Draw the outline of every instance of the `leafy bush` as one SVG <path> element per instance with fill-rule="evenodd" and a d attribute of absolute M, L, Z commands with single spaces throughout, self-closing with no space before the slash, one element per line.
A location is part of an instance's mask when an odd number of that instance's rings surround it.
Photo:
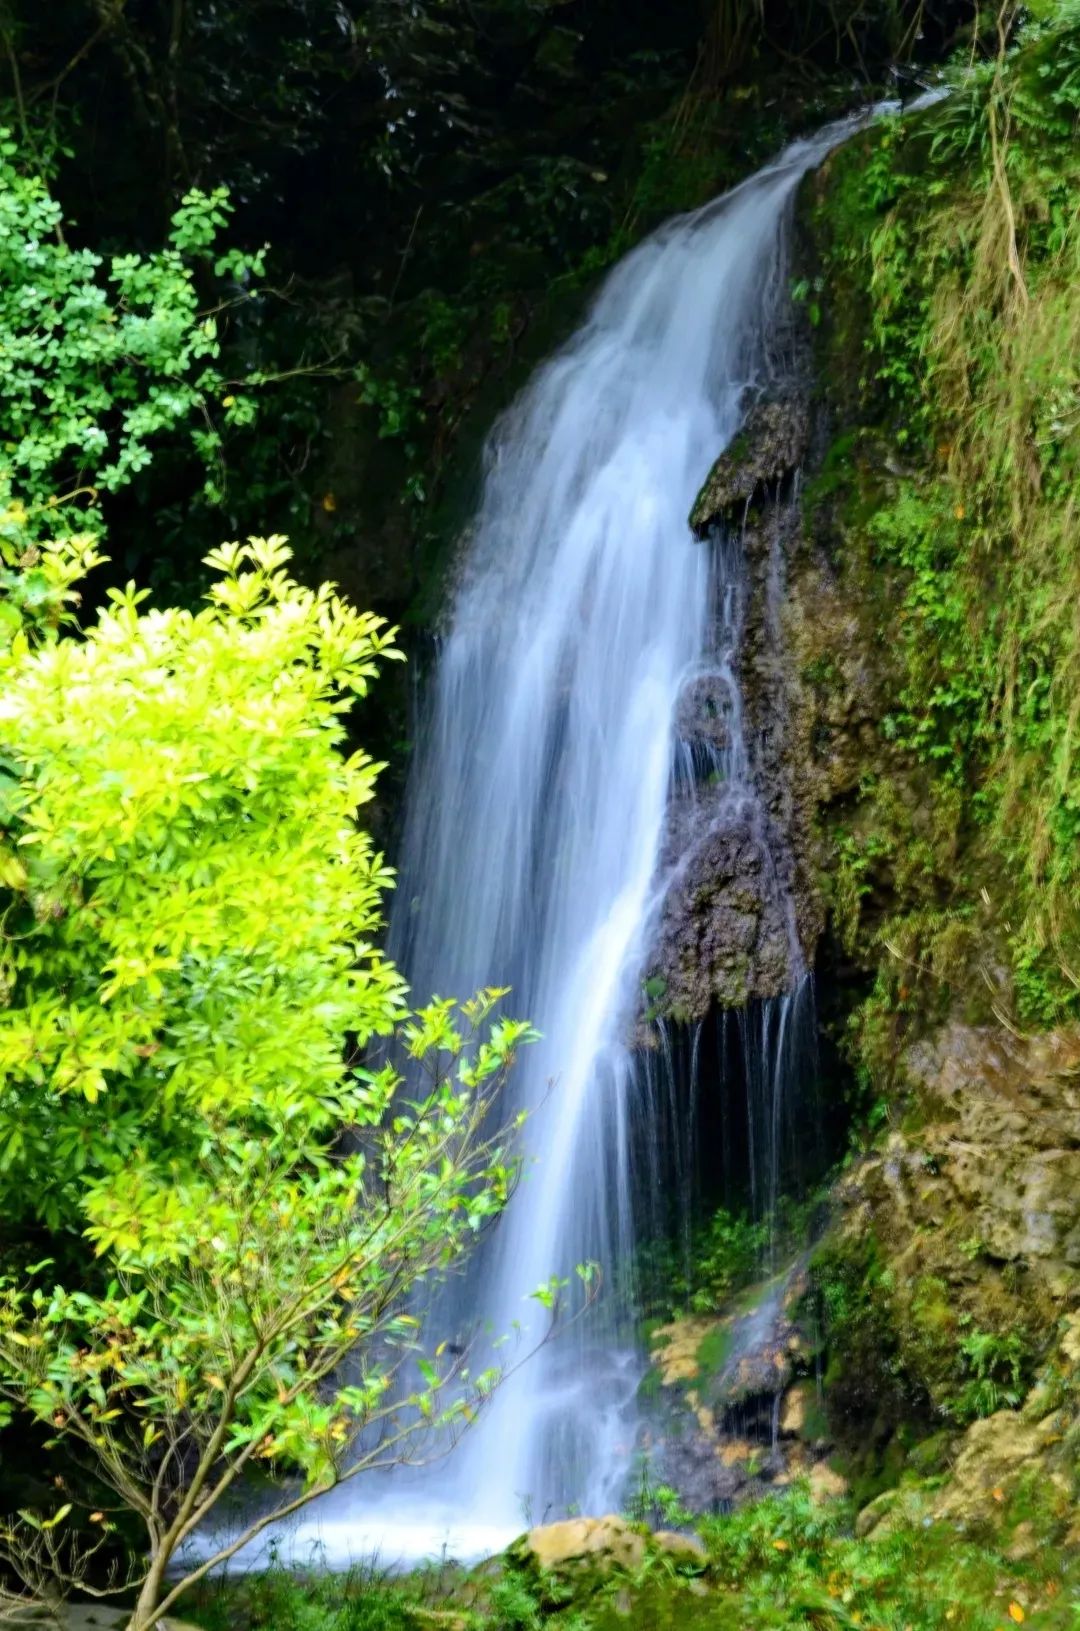
<path fill-rule="evenodd" d="M 432 1428 L 461 1430 L 498 1377 L 471 1374 L 460 1350 L 425 1353 L 409 1294 L 455 1267 L 508 1194 L 514 1165 L 486 1115 L 528 1025 L 492 1016 L 499 990 L 462 1005 L 441 999 L 409 1018 L 402 979 L 371 942 L 390 873 L 354 817 L 372 793 L 377 768 L 363 752 L 343 755 L 344 714 L 394 648 L 381 619 L 349 609 L 328 585 L 313 592 L 290 581 L 281 538 L 222 547 L 208 561 L 219 575 L 201 612 L 141 610 L 138 591 L 117 591 L 84 639 L 18 634 L 0 658 L 2 941 L 0 948 L 0 1201 L 14 1238 L 0 1282 L 0 1395 L 82 1456 L 146 1530 L 147 1559 L 132 1562 L 140 1590 L 131 1631 L 153 1626 L 189 1584 L 276 1520 L 369 1464 L 404 1459 Z M 171 1564 L 218 1504 L 254 1466 L 302 1475 L 226 1538 L 207 1535 L 209 1557 L 171 1578 Z M 78 1498 L 29 1523 L 22 1555 L 17 1525 L 2 1537 L 18 1564 Z M 372 1046 L 395 1033 L 407 1078 Z"/>
<path fill-rule="evenodd" d="M 692 1249 L 692 1281 L 687 1287 L 690 1309 L 697 1313 L 708 1313 L 720 1307 L 737 1290 L 749 1284 L 760 1274 L 770 1238 L 770 1224 L 766 1221 L 752 1221 L 744 1215 L 732 1213 L 722 1208 L 717 1210 L 694 1238 Z"/>
<path fill-rule="evenodd" d="M 180 426 L 186 429 L 206 470 L 206 495 L 220 497 L 221 434 L 215 422 L 244 424 L 255 415 L 251 397 L 231 393 L 216 366 L 221 349 L 217 317 L 201 313 L 197 279 L 205 271 L 237 292 L 261 275 L 263 256 L 216 248 L 231 209 L 225 189 L 189 191 L 173 215 L 167 247 L 149 255 L 123 254 L 106 257 L 68 243 L 61 211 L 40 175 L 25 172 L 11 132 L 0 129 L 0 435 L 0 566 L 13 567 L 11 528 L 20 551 L 50 538 L 103 534 L 102 495 L 123 489 L 150 461 L 156 440 Z M 0 600 L 0 632 L 15 627 Z"/>
<path fill-rule="evenodd" d="M 703 1314 L 717 1310 L 735 1292 L 749 1284 L 762 1273 L 773 1230 L 772 1224 L 721 1208 L 699 1224 L 681 1241 L 674 1234 L 649 1242 L 638 1251 L 636 1267 L 642 1304 L 648 1314 L 688 1311 Z"/>

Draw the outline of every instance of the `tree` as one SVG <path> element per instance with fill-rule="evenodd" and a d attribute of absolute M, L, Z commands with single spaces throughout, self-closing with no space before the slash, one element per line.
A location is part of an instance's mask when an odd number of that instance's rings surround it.
<path fill-rule="evenodd" d="M 371 942 L 390 873 L 355 820 L 380 769 L 363 753 L 343 754 L 345 711 L 395 649 L 382 620 L 349 609 L 329 586 L 304 590 L 287 577 L 283 539 L 221 547 L 207 562 L 219 574 L 202 611 L 146 611 L 133 587 L 117 591 L 84 639 L 19 632 L 0 656 L 0 898 L 0 1206 L 24 1231 L 45 1229 L 52 1248 L 38 1263 L 8 1263 L 0 1287 L 0 1391 L 12 1409 L 31 1413 L 143 1522 L 147 1543 L 132 1631 L 152 1627 L 192 1582 L 275 1520 L 360 1470 L 426 1452 L 432 1428 L 454 1436 L 498 1379 L 494 1371 L 471 1377 L 459 1350 L 425 1353 L 414 1293 L 461 1263 L 478 1231 L 504 1204 L 513 1181 L 512 1133 L 488 1115 L 527 1024 L 493 1016 L 499 990 L 460 1005 L 441 999 L 409 1018 L 401 976 Z M 173 1582 L 166 1573 L 216 1506 L 255 1464 L 300 1479 Z M 56 1513 L 25 1518 L 24 1543 L 59 1521 Z M 394 1034 L 407 1062 L 403 1074 L 377 1045 Z M 83 1260 L 59 1267 L 74 1232 L 85 1241 Z"/>
<path fill-rule="evenodd" d="M 199 278 L 212 278 L 223 305 L 250 298 L 250 282 L 261 275 L 263 256 L 221 250 L 216 243 L 231 209 L 226 189 L 190 190 L 173 214 L 167 246 L 150 254 L 101 255 L 68 243 L 61 211 L 42 176 L 23 169 L 18 144 L 7 129 L 0 128 L 0 613 L 0 645 L 12 637 L 35 593 L 23 574 L 27 554 L 46 540 L 100 540 L 104 530 L 101 495 L 122 490 L 150 463 L 155 446 L 176 429 L 190 437 L 204 473 L 204 497 L 220 500 L 223 478 L 221 426 L 249 424 L 256 412 L 251 396 L 226 384 L 216 366 L 221 350 L 218 318 L 200 308 Z"/>

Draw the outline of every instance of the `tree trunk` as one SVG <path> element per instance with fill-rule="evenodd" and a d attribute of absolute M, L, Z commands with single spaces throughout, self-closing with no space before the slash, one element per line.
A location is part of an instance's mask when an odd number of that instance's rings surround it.
<path fill-rule="evenodd" d="M 153 1617 L 161 1597 L 169 1555 L 158 1549 L 140 1590 L 138 1599 L 125 1631 L 149 1631 L 150 1627 L 161 1623 Z"/>

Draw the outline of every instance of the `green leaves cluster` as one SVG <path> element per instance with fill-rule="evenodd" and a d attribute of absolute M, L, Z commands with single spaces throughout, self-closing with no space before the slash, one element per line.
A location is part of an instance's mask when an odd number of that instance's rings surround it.
<path fill-rule="evenodd" d="M 103 497 L 127 486 L 149 463 L 156 444 L 179 427 L 190 436 L 205 471 L 205 497 L 220 498 L 222 433 L 217 423 L 247 424 L 255 413 L 251 397 L 230 393 L 217 367 L 222 345 L 218 317 L 201 311 L 200 279 L 227 280 L 238 300 L 262 271 L 263 255 L 215 249 L 231 210 L 225 190 L 189 191 L 173 215 L 167 247 L 154 253 L 105 256 L 69 243 L 61 210 L 41 176 L 24 171 L 12 134 L 0 129 L 0 597 L 0 642 L 11 637 L 16 611 L 34 611 L 45 603 L 41 586 L 16 577 L 19 569 L 38 565 L 33 551 L 57 539 L 83 551 L 104 532 Z"/>
<path fill-rule="evenodd" d="M 0 658 L 0 732 L 6 768 L 1 816 L 5 937 L 0 949 L 0 1075 L 0 1161 L 23 1205 L 57 1228 L 89 1181 L 124 1171 L 139 1150 L 143 1169 L 159 1148 L 175 1156 L 200 1136 L 200 1119 L 221 1110 L 259 1122 L 329 1094 L 323 1117 L 332 1121 L 345 1035 L 360 1044 L 389 1029 L 403 1005 L 402 981 L 370 943 L 389 873 L 353 817 L 371 797 L 377 768 L 362 752 L 343 758 L 344 711 L 367 688 L 379 657 L 396 655 L 382 620 L 349 609 L 330 589 L 300 590 L 282 571 L 288 552 L 279 538 L 221 549 L 209 561 L 221 574 L 203 611 L 140 612 L 141 593 L 118 590 L 84 642 L 54 639 L 37 651 L 20 635 Z M 108 1121 L 94 1106 L 108 1094 Z"/>

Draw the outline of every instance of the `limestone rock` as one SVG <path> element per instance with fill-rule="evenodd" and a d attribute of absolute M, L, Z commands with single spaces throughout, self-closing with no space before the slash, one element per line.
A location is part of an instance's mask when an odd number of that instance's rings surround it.
<path fill-rule="evenodd" d="M 791 986 L 792 952 L 790 925 L 775 879 L 775 862 L 768 838 L 753 810 L 741 806 L 724 812 L 720 797 L 702 797 L 672 808 L 662 867 L 671 854 L 670 884 L 664 900 L 649 962 L 650 977 L 663 992 L 663 1011 L 687 1023 L 703 1018 L 715 1002 L 725 1007 L 741 1007 L 751 998 L 776 996 Z"/>
<path fill-rule="evenodd" d="M 805 1265 L 800 1261 L 753 1292 L 744 1294 L 741 1312 L 731 1317 L 730 1334 L 725 1358 L 702 1384 L 701 1394 L 711 1409 L 718 1414 L 756 1399 L 766 1403 L 770 1429 L 777 1399 L 792 1379 L 796 1357 L 805 1343 L 797 1318 L 799 1302 L 807 1284 Z"/>
<path fill-rule="evenodd" d="M 730 745 L 729 717 L 733 703 L 730 685 L 722 674 L 708 673 L 693 678 L 682 690 L 677 703 L 674 727 L 676 736 L 691 748 L 701 744 L 716 752 L 723 752 Z"/>
<path fill-rule="evenodd" d="M 1076 1368 L 1080 1315 L 1059 1334 L 1059 1321 L 1080 1296 L 1080 1028 L 1069 1028 L 1041 1037 L 1020 1038 L 996 1026 L 976 1027 L 950 1022 L 906 1052 L 900 1067 L 916 1112 L 844 1178 L 835 1191 L 838 1222 L 822 1253 L 828 1275 L 847 1255 L 860 1275 L 868 1241 L 890 1288 L 876 1301 L 876 1318 L 899 1359 L 907 1385 L 947 1413 L 967 1377 L 959 1352 L 966 1333 L 977 1331 L 1020 1342 L 1030 1376 L 1061 1340 L 1063 1366 Z M 835 1354 L 832 1407 L 855 1415 L 870 1404 L 866 1366 L 875 1354 Z"/>
<path fill-rule="evenodd" d="M 790 1436 L 800 1436 L 805 1429 L 811 1394 L 810 1386 L 806 1383 L 798 1383 L 789 1388 L 782 1399 L 779 1421 L 779 1430 L 782 1434 Z"/>
<path fill-rule="evenodd" d="M 850 1490 L 846 1479 L 825 1460 L 814 1463 L 809 1473 L 809 1485 L 812 1499 L 818 1504 L 845 1497 Z"/>
<path fill-rule="evenodd" d="M 694 1535 L 664 1529 L 651 1534 L 644 1526 L 610 1513 L 604 1517 L 567 1519 L 534 1528 L 513 1544 L 506 1554 L 509 1566 L 523 1571 L 552 1605 L 587 1596 L 613 1574 L 637 1575 L 649 1557 L 664 1556 L 679 1573 L 699 1574 L 708 1564 L 708 1555 L 703 1543 Z"/>
<path fill-rule="evenodd" d="M 949 1128 L 936 1131 L 935 1141 L 947 1161 L 949 1183 L 977 1235 L 995 1257 L 1008 1261 L 1027 1259 L 1080 1269 L 1080 1216 L 1075 1199 L 1080 1190 L 1080 1030 L 1063 1030 L 1023 1040 L 999 1029 L 951 1024 L 909 1054 L 906 1071 L 915 1090 L 948 1118 Z"/>
<path fill-rule="evenodd" d="M 797 468 L 805 454 L 809 438 L 809 418 L 805 404 L 795 395 L 787 399 L 762 402 L 750 411 L 742 431 L 715 462 L 695 502 L 690 517 L 690 525 L 697 536 L 705 536 L 714 524 L 738 519 L 741 513 Z"/>
<path fill-rule="evenodd" d="M 652 1535 L 652 1543 L 661 1552 L 669 1558 L 677 1568 L 703 1569 L 708 1564 L 708 1553 L 703 1543 L 697 1535 L 675 1531 L 659 1530 Z"/>
<path fill-rule="evenodd" d="M 533 1528 L 510 1548 L 510 1556 L 517 1561 L 531 1564 L 546 1574 L 558 1576 L 578 1575 L 584 1571 L 594 1571 L 605 1574 L 616 1568 L 631 1572 L 640 1567 L 646 1555 L 646 1530 L 616 1515 L 602 1517 L 567 1519 Z"/>
<path fill-rule="evenodd" d="M 863 1507 L 857 1515 L 855 1522 L 855 1537 L 862 1539 L 878 1530 L 897 1504 L 898 1494 L 897 1490 L 887 1490 Z"/>
<path fill-rule="evenodd" d="M 818 811 L 834 790 L 818 759 L 822 705 L 801 680 L 801 667 L 816 660 L 819 645 L 848 651 L 841 607 L 833 595 L 833 618 L 824 621 L 802 592 L 806 582 L 825 583 L 828 570 L 810 571 L 811 547 L 787 477 L 802 463 L 809 441 L 810 411 L 805 372 L 796 365 L 783 397 L 753 407 L 738 437 L 716 462 L 694 508 L 691 525 L 703 536 L 719 521 L 737 522 L 736 562 L 725 581 L 725 627 L 738 630 L 734 673 L 730 648 L 722 644 L 705 655 L 716 666 L 691 678 L 677 704 L 679 791 L 670 804 L 658 874 L 668 882 L 647 962 L 648 1016 L 692 1024 L 716 1007 L 729 1008 L 788 992 L 801 969 L 811 965 L 824 922 Z M 860 743 L 842 749 L 848 785 L 856 785 L 866 756 Z M 751 772 L 729 785 L 731 765 L 724 756 L 742 738 Z M 866 726 L 874 740 L 882 708 L 872 708 Z M 639 1040 L 649 1040 L 644 1019 Z"/>
<path fill-rule="evenodd" d="M 1060 1442 L 1068 1425 L 1062 1413 L 1054 1413 L 1036 1423 L 1026 1422 L 1021 1411 L 1005 1410 L 976 1422 L 968 1429 L 946 1485 L 935 1502 L 934 1517 L 963 1522 L 993 1518 L 999 1506 L 1021 1475 L 1036 1468 L 1040 1479 L 1056 1486 L 1063 1496 L 1074 1500 L 1077 1493 L 1067 1473 L 1053 1464 L 1047 1453 Z"/>
<path fill-rule="evenodd" d="M 653 1352 L 663 1385 L 668 1387 L 684 1381 L 692 1381 L 701 1375 L 700 1351 L 707 1338 L 716 1331 L 718 1323 L 716 1317 L 683 1317 L 656 1329 L 652 1335 Z"/>
<path fill-rule="evenodd" d="M 737 1293 L 727 1311 L 711 1317 L 684 1317 L 652 1332 L 653 1359 L 661 1390 L 649 1428 L 648 1445 L 658 1479 L 677 1489 L 691 1510 L 715 1510 L 729 1503 L 755 1498 L 810 1471 L 827 1446 L 823 1438 L 814 1451 L 790 1433 L 776 1435 L 782 1395 L 788 1389 L 788 1402 L 801 1396 L 790 1387 L 794 1373 L 807 1365 L 814 1351 L 808 1332 L 799 1324 L 807 1281 L 805 1266 L 801 1258 L 769 1281 Z M 812 1385 L 806 1383 L 806 1409 L 816 1409 Z"/>

